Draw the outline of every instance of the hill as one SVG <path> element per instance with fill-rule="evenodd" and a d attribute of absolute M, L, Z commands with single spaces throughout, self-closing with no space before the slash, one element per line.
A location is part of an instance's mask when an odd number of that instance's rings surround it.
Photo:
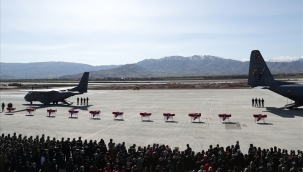
<path fill-rule="evenodd" d="M 163 75 L 172 76 L 195 76 L 216 75 L 221 75 L 225 74 L 229 75 L 238 74 L 245 74 L 248 69 L 248 63 L 243 62 L 234 60 L 221 58 L 213 56 L 206 55 L 202 56 L 195 55 L 190 57 L 174 56 L 166 57 L 159 59 L 150 59 L 141 61 L 136 64 L 142 67 L 153 71 L 162 73 Z"/>
<path fill-rule="evenodd" d="M 248 61 L 244 62 L 230 59 L 226 59 L 214 56 L 206 55 L 202 56 L 197 55 L 189 57 L 175 56 L 166 57 L 159 59 L 148 59 L 138 62 L 137 64 L 142 67 L 157 73 L 161 73 L 162 75 L 173 76 L 199 76 L 222 75 L 239 75 L 248 74 L 249 63 Z M 267 62 L 268 66 L 273 74 L 280 73 L 303 73 L 303 68 L 299 66 L 303 66 L 303 59 L 298 60 L 289 62 Z"/>
<path fill-rule="evenodd" d="M 106 78 L 111 77 L 116 78 L 133 77 L 131 78 L 148 77 L 155 76 L 156 74 L 135 64 L 127 64 L 118 67 L 106 70 L 92 71 L 90 73 L 90 79 L 101 78 Z M 80 74 L 72 75 L 68 75 L 60 77 L 60 79 L 74 79 L 81 78 L 82 74 L 83 73 L 78 73 Z"/>
<path fill-rule="evenodd" d="M 0 74 L 1 79 L 10 78 L 8 79 L 16 78 L 20 79 L 24 78 L 28 79 L 33 78 L 31 79 L 44 78 L 55 78 L 59 77 L 63 75 L 67 75 L 85 72 L 86 71 L 92 71 L 109 69 L 119 66 L 117 65 L 113 65 L 95 66 L 84 64 L 79 63 L 63 62 L 46 62 L 24 63 L 5 63 L 1 62 L 0 65 Z"/>

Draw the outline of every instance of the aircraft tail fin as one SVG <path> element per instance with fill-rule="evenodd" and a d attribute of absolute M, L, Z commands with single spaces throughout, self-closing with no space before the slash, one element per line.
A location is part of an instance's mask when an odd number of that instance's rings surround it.
<path fill-rule="evenodd" d="M 88 85 L 89 73 L 90 72 L 84 72 L 82 77 L 78 85 L 74 88 L 69 91 L 78 91 L 84 93 L 82 92 L 87 92 Z"/>
<path fill-rule="evenodd" d="M 263 86 L 270 86 L 275 85 L 277 84 L 272 75 L 268 67 L 261 54 L 259 50 L 254 50 L 251 52 L 249 69 L 248 80 L 248 85 L 252 86 L 250 87 Z"/>

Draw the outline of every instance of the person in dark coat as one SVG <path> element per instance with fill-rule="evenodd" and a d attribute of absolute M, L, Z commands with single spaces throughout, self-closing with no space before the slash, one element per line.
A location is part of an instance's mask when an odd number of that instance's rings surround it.
<path fill-rule="evenodd" d="M 264 101 L 263 97 L 261 101 L 262 103 L 262 107 L 264 107 Z"/>
<path fill-rule="evenodd" d="M 5 106 L 4 101 L 1 106 L 2 108 L 2 113 L 4 110 Z"/>
<path fill-rule="evenodd" d="M 83 99 L 82 96 L 80 100 L 82 101 L 80 101 L 82 106 Z"/>
<path fill-rule="evenodd" d="M 178 172 L 184 172 L 184 164 L 181 160 L 180 158 L 178 162 L 177 161 L 176 170 Z"/>
<path fill-rule="evenodd" d="M 68 141 L 65 147 L 65 152 L 66 160 L 69 160 L 71 156 L 71 149 L 70 144 Z M 73 166 L 72 165 L 72 167 L 73 167 Z"/>
<path fill-rule="evenodd" d="M 235 165 L 236 167 L 237 161 L 236 163 L 235 155 L 232 155 L 232 159 L 229 160 L 228 167 L 229 169 L 233 169 L 234 167 Z"/>
<path fill-rule="evenodd" d="M 86 101 L 88 106 L 88 102 L 89 98 L 87 96 Z"/>
<path fill-rule="evenodd" d="M 56 163 L 56 159 L 53 159 L 52 163 L 50 165 L 50 171 L 53 172 L 57 172 L 58 171 L 58 167 Z"/>
<path fill-rule="evenodd" d="M 252 107 L 254 107 L 254 98 L 252 98 Z"/>
<path fill-rule="evenodd" d="M 35 162 L 33 162 L 31 167 L 29 169 L 30 172 L 39 172 L 40 169 L 37 167 Z"/>
<path fill-rule="evenodd" d="M 65 168 L 66 172 L 72 172 L 73 170 L 74 165 L 72 157 L 70 157 L 68 162 L 66 164 Z"/>
<path fill-rule="evenodd" d="M 25 167 L 24 165 L 21 169 L 21 172 L 28 172 L 30 168 L 29 166 L 29 162 L 27 160 Z"/>
<path fill-rule="evenodd" d="M 77 97 L 77 105 L 79 105 L 79 97 Z"/>
<path fill-rule="evenodd" d="M 239 141 L 236 141 L 235 150 L 238 151 L 236 150 L 240 149 Z"/>

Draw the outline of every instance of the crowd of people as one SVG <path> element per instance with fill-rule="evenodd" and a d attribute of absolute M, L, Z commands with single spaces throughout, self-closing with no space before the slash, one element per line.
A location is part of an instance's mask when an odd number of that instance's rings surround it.
<path fill-rule="evenodd" d="M 84 104 L 88 105 L 89 98 L 88 97 L 86 98 L 82 98 L 81 96 L 80 100 L 78 96 L 77 98 L 77 105 L 79 105 L 79 101 L 80 101 L 80 105 L 83 105 L 81 104 L 86 105 Z"/>
<path fill-rule="evenodd" d="M 242 153 L 240 149 L 240 145 L 238 141 L 233 145 L 224 148 L 218 145 L 214 146 L 210 145 L 208 149 L 200 152 L 194 152 L 188 143 L 185 150 L 180 150 L 176 147 L 173 148 L 167 145 L 151 144 L 153 145 L 141 146 L 133 145 L 127 148 L 124 142 L 120 143 L 114 143 L 112 139 L 107 143 L 102 139 L 98 141 L 97 140 L 83 141 L 80 136 L 77 140 L 75 138 L 71 139 L 70 138 L 58 140 L 42 135 L 43 136 L 30 137 L 19 135 L 17 136 L 15 132 L 12 136 L 3 134 L 0 137 L 0 172 L 34 172 L 38 171 L 45 172 L 109 172 L 183 172 L 187 171 L 204 172 L 251 172 L 260 171 L 265 172 L 269 171 L 276 172 L 293 172 L 302 171 L 303 157 L 303 152 L 300 150 L 287 150 L 274 147 L 267 149 L 262 149 L 251 144 L 247 153 Z"/>
<path fill-rule="evenodd" d="M 256 98 L 252 98 L 251 102 L 252 100 L 252 107 L 264 107 L 264 99 L 262 98 L 263 99 L 258 98 L 260 99 Z"/>

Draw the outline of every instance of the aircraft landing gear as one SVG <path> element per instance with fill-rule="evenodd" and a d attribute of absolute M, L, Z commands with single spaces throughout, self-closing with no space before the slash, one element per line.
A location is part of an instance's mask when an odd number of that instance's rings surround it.
<path fill-rule="evenodd" d="M 298 107 L 301 106 L 302 106 L 302 105 L 296 102 L 291 104 L 286 104 L 284 108 L 285 109 L 294 110 L 298 110 Z"/>

